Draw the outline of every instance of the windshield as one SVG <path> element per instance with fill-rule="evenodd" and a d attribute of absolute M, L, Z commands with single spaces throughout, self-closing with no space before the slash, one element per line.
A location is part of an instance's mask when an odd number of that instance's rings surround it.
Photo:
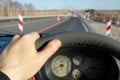
<path fill-rule="evenodd" d="M 44 33 L 46 35 L 52 34 L 53 33 L 69 31 L 74 31 L 93 32 L 98 33 L 103 35 L 111 37 L 116 40 L 120 41 L 120 4 L 119 6 L 120 1 L 118 0 L 74 0 L 0 0 L 0 34 L 24 34 L 34 31 L 36 31 L 40 33 Z"/>

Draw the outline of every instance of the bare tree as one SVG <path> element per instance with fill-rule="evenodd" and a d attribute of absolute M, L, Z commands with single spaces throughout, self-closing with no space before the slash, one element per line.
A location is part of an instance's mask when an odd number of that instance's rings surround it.
<path fill-rule="evenodd" d="M 19 3 L 15 1 L 14 3 L 13 1 L 13 10 L 14 16 L 16 16 L 20 13 L 22 12 L 22 5 Z"/>
<path fill-rule="evenodd" d="M 27 17 L 28 16 L 33 14 L 34 7 L 33 4 L 29 3 L 31 4 L 25 4 L 24 7 L 24 13 Z"/>
<path fill-rule="evenodd" d="M 4 11 L 3 0 L 0 0 L 0 16 L 4 16 Z"/>
<path fill-rule="evenodd" d="M 19 13 L 23 13 L 23 11 L 25 15 L 33 15 L 33 12 L 34 8 L 33 4 L 29 3 L 29 4 L 22 5 L 24 4 L 22 4 L 17 1 L 9 0 L 0 0 L 0 16 L 17 16 Z"/>
<path fill-rule="evenodd" d="M 33 13 L 34 8 L 33 4 L 30 3 L 28 6 L 29 15 L 32 15 Z"/>
<path fill-rule="evenodd" d="M 7 13 L 7 0 L 2 0 L 3 6 L 3 11 L 4 9 L 3 13 L 4 11 L 4 16 L 5 16 L 9 15 Z"/>
<path fill-rule="evenodd" d="M 29 14 L 29 8 L 28 4 L 25 4 L 24 7 L 24 15 L 28 16 Z"/>

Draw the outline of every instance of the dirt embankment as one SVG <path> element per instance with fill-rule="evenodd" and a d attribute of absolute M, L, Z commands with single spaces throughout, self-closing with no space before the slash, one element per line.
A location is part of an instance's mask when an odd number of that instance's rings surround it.
<path fill-rule="evenodd" d="M 112 20 L 112 24 L 114 24 L 118 26 L 120 26 L 120 10 L 96 10 L 98 11 L 93 11 L 91 14 L 91 18 L 93 18 L 95 20 L 102 22 L 107 22 L 108 19 L 111 19 Z"/>
<path fill-rule="evenodd" d="M 34 11 L 33 10 L 32 15 L 36 16 L 41 15 L 45 16 L 43 15 L 57 15 L 55 16 L 60 15 L 63 14 L 61 15 L 69 14 L 67 13 L 71 11 L 63 10 L 52 10 L 40 11 L 39 10 L 37 11 L 38 10 Z"/>

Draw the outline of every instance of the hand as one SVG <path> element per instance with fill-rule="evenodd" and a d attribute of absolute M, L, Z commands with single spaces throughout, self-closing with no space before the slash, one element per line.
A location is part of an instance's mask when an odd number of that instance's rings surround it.
<path fill-rule="evenodd" d="M 35 41 L 39 38 L 39 34 L 37 32 L 33 32 L 28 34 L 27 34 L 21 37 L 18 35 L 14 36 L 12 40 L 9 45 L 5 48 L 0 57 L 0 70 L 8 76 L 12 80 L 26 80 L 33 76 L 34 75 L 35 75 L 48 59 L 51 56 L 58 50 L 61 45 L 61 42 L 58 40 L 53 40 L 48 43 L 44 49 L 39 52 L 35 49 Z"/>

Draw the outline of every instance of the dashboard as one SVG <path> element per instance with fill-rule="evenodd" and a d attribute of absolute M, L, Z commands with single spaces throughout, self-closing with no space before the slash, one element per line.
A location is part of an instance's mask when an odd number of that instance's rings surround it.
<path fill-rule="evenodd" d="M 112 56 L 109 55 L 109 56 L 103 51 L 99 51 L 99 49 L 93 49 L 81 47 L 64 47 L 60 49 L 55 55 L 51 57 L 39 72 L 36 77 L 37 78 L 40 80 L 42 77 L 42 80 L 118 80 L 119 72 L 118 67 L 115 60 Z"/>
<path fill-rule="evenodd" d="M 10 42 L 13 36 L 14 35 L 0 35 L 0 52 L 2 52 L 2 51 L 6 45 Z"/>
<path fill-rule="evenodd" d="M 118 80 L 119 76 L 120 70 L 119 71 L 120 68 L 118 60 L 108 53 L 112 53 L 108 51 L 103 49 L 102 51 L 99 47 L 95 47 L 87 45 L 88 47 L 84 46 L 86 45 L 80 46 L 80 44 L 74 44 L 70 43 L 72 44 L 63 44 L 66 46 L 62 46 L 56 53 L 56 54 L 51 57 L 45 64 L 42 68 L 42 69 L 38 71 L 38 72 L 35 76 L 35 80 Z M 7 35 L 3 36 L 0 36 L 0 52 L 2 51 L 5 46 L 9 43 L 13 36 L 14 35 Z"/>

